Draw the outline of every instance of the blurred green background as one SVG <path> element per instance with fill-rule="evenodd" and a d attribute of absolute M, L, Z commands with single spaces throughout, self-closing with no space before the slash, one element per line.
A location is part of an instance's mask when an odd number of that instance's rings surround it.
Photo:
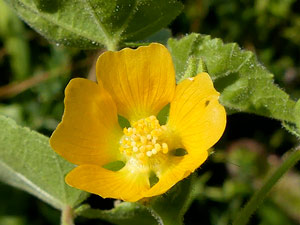
<path fill-rule="evenodd" d="M 49 136 L 60 121 L 63 111 L 64 88 L 72 77 L 88 77 L 95 80 L 94 63 L 101 51 L 85 51 L 58 46 L 49 42 L 25 24 L 0 0 L 0 113 L 13 118 L 18 124 L 29 127 Z M 261 184 L 266 176 L 279 164 L 285 152 L 298 143 L 296 138 L 283 129 L 278 121 L 248 114 L 235 114 L 228 117 L 228 125 L 224 135 L 215 148 L 215 152 L 198 171 L 199 178 L 197 188 L 198 197 L 185 216 L 185 224 L 224 225 L 228 224 L 247 200 Z M 186 0 L 184 11 L 169 27 L 174 36 L 180 37 L 192 32 L 196 32 L 221 38 L 226 42 L 236 42 L 243 48 L 255 52 L 260 60 L 275 76 L 275 82 L 296 100 L 300 97 L 300 0 Z M 299 166 L 287 174 L 273 190 L 263 205 L 251 219 L 251 224 L 268 225 L 300 225 L 300 179 Z M 59 223 L 60 213 L 32 196 L 4 184 L 0 184 L 0 225 L 47 225 Z M 87 200 L 94 208 L 107 209 L 113 208 L 113 200 L 104 200 L 97 196 L 92 196 Z M 75 224 L 109 224 L 100 221 L 78 218 Z"/>

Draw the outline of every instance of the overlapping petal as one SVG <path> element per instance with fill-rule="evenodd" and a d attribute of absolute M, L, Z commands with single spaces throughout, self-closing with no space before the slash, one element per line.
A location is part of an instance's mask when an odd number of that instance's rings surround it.
<path fill-rule="evenodd" d="M 102 86 L 86 79 L 77 78 L 70 81 L 65 91 L 65 111 L 62 121 L 52 135 L 50 139 L 50 144 L 56 152 L 69 161 L 75 164 L 93 164 L 102 165 L 120 158 L 119 147 L 118 141 L 122 135 L 122 131 L 118 124 L 117 111 L 115 104 L 109 94 L 104 90 Z"/>
<path fill-rule="evenodd" d="M 167 49 L 162 44 L 150 44 L 152 45 L 140 47 L 135 50 L 126 48 L 118 52 L 105 52 L 98 58 L 96 71 L 97 73 L 97 79 L 102 81 L 105 88 L 111 95 L 117 105 L 118 113 L 132 122 L 151 115 L 155 115 L 167 104 L 172 100 L 175 88 L 175 74 L 171 56 Z"/>
<path fill-rule="evenodd" d="M 169 160 L 160 165 L 161 171 L 159 175 L 159 182 L 150 189 L 146 194 L 148 197 L 161 194 L 168 190 L 179 181 L 183 179 L 196 169 L 205 161 L 208 156 L 208 149 L 214 145 L 220 138 L 224 131 L 226 123 L 226 113 L 224 108 L 218 101 L 219 93 L 214 89 L 212 81 L 207 73 L 201 73 L 194 78 L 183 80 L 176 88 L 175 96 L 170 106 L 169 120 L 167 124 L 168 129 L 172 132 L 174 137 L 179 140 L 179 146 L 184 148 L 187 152 L 187 155 L 181 157 L 171 156 Z"/>
<path fill-rule="evenodd" d="M 214 88 L 212 81 L 207 73 L 201 73 L 195 77 L 182 81 L 176 88 L 175 96 L 170 106 L 169 120 L 166 126 L 179 137 L 181 142 L 185 149 L 189 151 L 188 153 L 196 152 L 200 154 L 204 151 L 208 150 L 211 147 L 220 139 L 224 131 L 226 123 L 226 113 L 224 107 L 218 102 L 219 94 Z"/>
<path fill-rule="evenodd" d="M 141 172 L 137 170 L 132 170 L 127 166 L 116 172 L 108 170 L 96 165 L 81 165 L 70 172 L 66 177 L 66 181 L 69 185 L 91 193 L 97 194 L 105 198 L 110 198 L 121 199 L 127 201 L 134 202 L 144 197 L 143 193 L 149 189 L 149 182 L 147 174 Z"/>
<path fill-rule="evenodd" d="M 172 157 L 162 165 L 160 165 L 162 172 L 158 175 L 159 181 L 158 183 L 154 185 L 151 189 L 145 192 L 145 197 L 150 197 L 162 194 L 169 190 L 173 186 L 178 182 L 190 175 L 196 169 L 207 159 L 208 155 L 208 151 L 204 151 L 200 154 L 189 154 L 185 156 L 181 157 L 172 156 Z"/>

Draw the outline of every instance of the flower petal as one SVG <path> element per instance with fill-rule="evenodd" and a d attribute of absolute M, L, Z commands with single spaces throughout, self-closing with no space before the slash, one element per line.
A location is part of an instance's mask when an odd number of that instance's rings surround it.
<path fill-rule="evenodd" d="M 62 121 L 55 130 L 50 139 L 50 143 L 52 147 L 56 152 L 69 161 L 75 164 L 93 164 L 102 165 L 118 159 L 120 155 L 118 147 L 119 141 L 122 135 L 122 131 L 118 124 L 117 112 L 115 104 L 109 94 L 104 90 L 102 86 L 88 80 L 80 78 L 77 78 L 70 81 L 65 91 L 65 110 Z"/>
<path fill-rule="evenodd" d="M 145 193 L 145 197 L 150 197 L 162 194 L 166 192 L 167 191 L 178 182 L 183 179 L 190 175 L 196 169 L 207 159 L 208 153 L 207 151 L 204 151 L 200 154 L 189 154 L 185 156 L 181 157 L 172 157 L 169 161 L 164 163 L 164 165 L 161 165 L 162 169 L 162 173 L 158 176 L 159 180 L 150 190 Z"/>
<path fill-rule="evenodd" d="M 174 99 L 170 105 L 170 109 L 169 120 L 167 124 L 168 128 L 173 131 L 176 136 L 178 136 L 181 141 L 182 146 L 191 154 L 189 151 L 195 151 L 202 154 L 202 152 L 207 150 L 215 144 L 221 137 L 224 131 L 226 123 L 226 113 L 224 107 L 218 102 L 219 94 L 214 88 L 211 79 L 207 73 L 202 73 L 191 79 L 187 79 L 183 81 L 177 86 Z"/>
<path fill-rule="evenodd" d="M 161 44 L 154 43 L 148 46 L 139 47 L 137 50 L 126 48 L 118 52 L 105 52 L 98 58 L 96 70 L 98 80 L 102 81 L 106 90 L 110 93 L 116 104 L 119 114 L 126 118 L 131 122 L 147 117 L 151 115 L 155 115 L 167 104 L 172 100 L 175 89 L 175 74 L 171 56 L 167 49 Z"/>
<path fill-rule="evenodd" d="M 82 190 L 99 195 L 104 198 L 110 198 L 121 199 L 125 201 L 135 202 L 144 197 L 143 194 L 145 191 L 149 189 L 149 184 L 148 177 L 143 173 L 133 172 L 125 166 L 120 171 L 114 172 L 95 165 L 81 165 L 71 171 L 66 177 L 66 181 L 69 185 Z"/>
<path fill-rule="evenodd" d="M 167 124 L 168 130 L 178 139 L 180 143 L 176 143 L 177 147 L 184 148 L 188 154 L 181 157 L 170 156 L 169 159 L 160 165 L 159 173 L 157 174 L 159 178 L 159 182 L 152 187 L 144 196 L 149 197 L 161 194 L 165 192 L 179 181 L 185 178 L 202 164 L 208 156 L 208 149 L 218 141 L 224 131 L 226 122 L 226 115 L 224 107 L 218 103 L 219 94 L 214 88 L 211 79 L 207 73 L 202 73 L 193 78 L 184 80 L 176 87 L 175 96 L 170 106 L 169 120 Z"/>

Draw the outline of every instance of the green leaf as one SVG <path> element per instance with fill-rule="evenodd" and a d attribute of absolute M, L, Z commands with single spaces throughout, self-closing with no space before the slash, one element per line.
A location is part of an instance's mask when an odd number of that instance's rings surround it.
<path fill-rule="evenodd" d="M 193 175 L 192 176 L 184 180 L 177 184 L 169 191 L 165 194 L 157 197 L 153 199 L 148 207 L 152 209 L 153 213 L 157 214 L 161 221 L 161 225 L 179 225 L 183 224 L 183 217 L 185 213 L 196 196 L 193 193 L 193 188 L 197 178 Z"/>
<path fill-rule="evenodd" d="M 154 225 L 159 223 L 156 220 L 151 214 L 149 210 L 144 206 L 138 203 L 124 202 L 120 203 L 114 208 L 110 210 L 105 210 L 93 209 L 88 205 L 83 205 L 78 208 L 74 211 L 77 216 L 82 216 L 87 218 L 96 219 L 101 219 L 117 225 Z"/>
<path fill-rule="evenodd" d="M 295 123 L 287 122 L 283 122 L 282 124 L 288 131 L 296 136 L 300 139 L 300 100 L 298 100 L 294 108 L 294 113 Z"/>
<path fill-rule="evenodd" d="M 147 0 L 86 0 L 81 0 L 71 1 L 73 0 L 51 1 L 51 5 L 48 0 L 6 0 L 26 22 L 40 33 L 49 39 L 61 44 L 74 47 L 85 48 L 99 48 L 99 45 L 103 45 L 112 50 L 117 48 L 123 42 L 132 42 L 143 39 L 162 28 L 172 21 L 182 10 L 182 4 L 176 0 L 167 1 Z"/>
<path fill-rule="evenodd" d="M 166 45 L 168 40 L 172 35 L 172 33 L 170 29 L 168 29 L 164 28 L 148 37 L 144 40 L 142 41 L 151 43 L 154 42 L 158 42 L 163 44 Z"/>
<path fill-rule="evenodd" d="M 87 195 L 86 193 L 70 187 L 65 183 L 64 178 L 65 176 L 74 166 L 63 159 L 53 151 L 49 145 L 49 139 L 46 137 L 28 129 L 18 126 L 14 121 L 3 116 L 0 116 L 0 180 L 4 182 L 26 191 L 32 194 L 56 208 L 62 210 L 66 205 L 73 207 L 77 205 L 84 200 Z"/>
<path fill-rule="evenodd" d="M 169 39 L 172 35 L 171 30 L 166 28 L 164 28 L 159 31 L 153 34 L 142 40 L 135 42 L 127 42 L 123 43 L 125 46 L 130 47 L 137 47 L 142 46 L 149 45 L 149 44 L 154 42 L 164 44 L 162 45 L 167 45 L 168 38 Z"/>
<path fill-rule="evenodd" d="M 237 44 L 233 43 L 224 44 L 220 39 L 211 39 L 211 36 L 196 34 L 195 33 L 185 37 L 180 40 L 173 39 L 169 39 L 168 46 L 172 55 L 175 66 L 177 82 L 185 75 L 187 70 L 200 72 L 203 71 L 203 63 L 211 77 L 217 90 L 221 93 L 220 101 L 226 108 L 232 112 L 245 112 L 252 113 L 277 119 L 285 123 L 291 124 L 295 126 L 295 121 L 294 112 L 295 102 L 289 98 L 287 94 L 274 83 L 273 75 L 257 61 L 256 56 L 250 51 L 242 50 Z M 193 70 L 189 69 L 191 62 L 193 62 Z M 189 76 L 193 76 L 197 74 L 189 74 Z M 196 61 L 197 65 L 194 65 Z"/>
<path fill-rule="evenodd" d="M 300 100 L 298 100 L 294 109 L 295 120 L 296 122 L 295 121 L 297 128 L 297 132 L 299 135 L 300 138 Z"/>
<path fill-rule="evenodd" d="M 299 138 L 298 139 L 300 138 L 300 132 L 298 128 L 295 123 L 287 122 L 282 122 L 283 127 L 286 128 L 287 132 L 288 130 L 289 132 Z"/>

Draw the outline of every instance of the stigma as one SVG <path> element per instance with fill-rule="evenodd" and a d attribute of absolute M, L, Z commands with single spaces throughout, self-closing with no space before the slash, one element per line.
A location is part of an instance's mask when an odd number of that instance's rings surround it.
<path fill-rule="evenodd" d="M 123 129 L 124 136 L 122 138 L 120 142 L 120 149 L 119 147 L 121 153 L 128 157 L 133 157 L 137 159 L 144 160 L 159 154 L 167 154 L 169 150 L 167 143 L 163 141 L 163 137 L 166 130 L 167 132 L 167 127 L 164 125 L 160 125 L 156 117 L 152 115 L 152 116 L 143 119 L 137 120 L 139 121 L 133 123 L 131 127 Z"/>

